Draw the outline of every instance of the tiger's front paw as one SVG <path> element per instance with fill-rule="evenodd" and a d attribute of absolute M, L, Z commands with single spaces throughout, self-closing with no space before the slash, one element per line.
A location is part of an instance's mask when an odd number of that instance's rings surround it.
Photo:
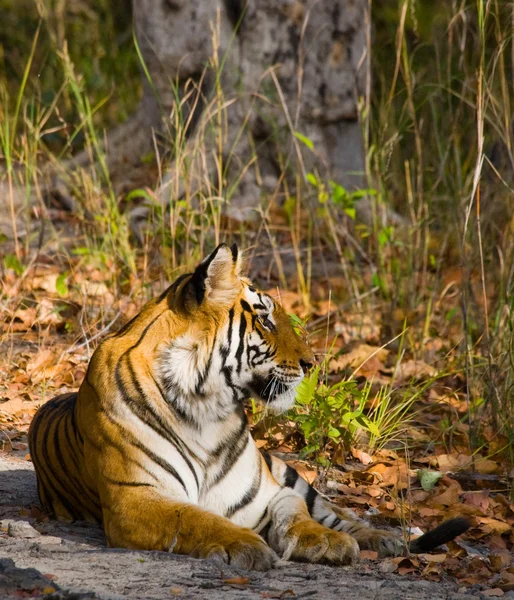
<path fill-rule="evenodd" d="M 352 532 L 352 534 L 357 541 L 361 550 L 370 550 L 377 551 L 380 558 L 391 556 L 395 557 L 403 555 L 405 551 L 405 543 L 399 538 L 397 534 L 384 530 L 368 528 L 364 528 L 357 532 Z"/>
<path fill-rule="evenodd" d="M 347 565 L 357 561 L 359 557 L 359 546 L 356 540 L 348 534 L 331 530 L 310 519 L 298 521 L 289 527 L 285 535 L 281 536 L 278 532 L 270 531 L 270 545 L 278 551 L 284 560 L 295 560 L 305 562 L 335 565 Z"/>
<path fill-rule="evenodd" d="M 278 562 L 278 557 L 274 551 L 268 546 L 260 536 L 248 530 L 241 529 L 236 536 L 232 536 L 202 545 L 192 554 L 196 557 L 209 559 L 219 563 L 225 563 L 235 567 L 247 570 L 253 570 L 266 571 L 271 569 Z"/>

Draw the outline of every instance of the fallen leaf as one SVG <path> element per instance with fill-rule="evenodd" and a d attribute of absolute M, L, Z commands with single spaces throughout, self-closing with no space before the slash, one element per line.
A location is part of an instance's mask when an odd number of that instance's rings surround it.
<path fill-rule="evenodd" d="M 429 469 L 424 468 L 417 471 L 417 476 L 422 486 L 423 490 L 428 491 L 432 490 L 443 475 L 443 473 L 438 471 L 433 471 Z"/>
<path fill-rule="evenodd" d="M 396 571 L 398 567 L 398 565 L 391 559 L 386 559 L 379 563 L 379 570 L 383 573 L 392 573 Z"/>
<path fill-rule="evenodd" d="M 362 375 L 364 370 L 369 374 L 376 373 L 384 368 L 384 363 L 390 352 L 388 349 L 383 348 L 366 344 L 360 344 L 347 353 L 341 355 L 330 362 L 330 368 L 335 371 L 345 370 L 348 366 L 353 369 L 358 369 L 358 373 Z"/>
<path fill-rule="evenodd" d="M 478 473 L 483 474 L 492 474 L 497 472 L 500 468 L 497 462 L 484 458 L 476 460 L 475 465 L 475 469 Z"/>
<path fill-rule="evenodd" d="M 509 567 L 512 561 L 512 556 L 509 551 L 505 550 L 506 551 L 491 553 L 489 559 L 491 569 L 494 573 L 498 573 L 507 567 Z M 514 575 L 512 575 L 512 576 L 514 580 Z"/>
<path fill-rule="evenodd" d="M 361 559 L 366 560 L 376 560 L 378 557 L 378 552 L 369 550 L 362 550 L 361 549 L 360 554 Z"/>
<path fill-rule="evenodd" d="M 235 578 L 231 578 L 223 579 L 223 583 L 230 585 L 247 585 L 250 581 L 250 579 L 246 577 L 233 577 Z"/>
<path fill-rule="evenodd" d="M 298 472 L 298 474 L 310 484 L 314 482 L 318 475 L 317 471 L 310 468 L 302 462 L 298 461 L 286 461 L 286 463 Z"/>
<path fill-rule="evenodd" d="M 504 596 L 504 592 L 502 589 L 498 588 L 491 588 L 483 591 L 482 594 L 487 597 L 500 597 Z"/>
<path fill-rule="evenodd" d="M 432 498 L 428 502 L 430 506 L 451 506 L 459 502 L 459 498 L 460 486 L 450 486 L 442 493 Z"/>
<path fill-rule="evenodd" d="M 426 517 L 439 516 L 443 513 L 440 509 L 436 509 L 427 507 L 421 507 L 418 512 L 420 516 L 426 518 Z"/>
<path fill-rule="evenodd" d="M 418 557 L 423 559 L 430 563 L 443 563 L 446 559 L 448 554 L 444 553 L 440 553 L 442 554 L 421 554 L 417 555 Z"/>
<path fill-rule="evenodd" d="M 424 379 L 425 378 L 433 378 L 437 376 L 437 370 L 433 367 L 421 360 L 407 360 L 402 362 L 396 367 L 395 374 L 395 383 L 403 383 L 408 381 Z"/>
<path fill-rule="evenodd" d="M 485 517 L 477 517 L 478 523 L 487 527 L 491 531 L 501 534 L 508 533 L 512 531 L 512 527 L 506 522 L 491 518 Z"/>
<path fill-rule="evenodd" d="M 470 466 L 472 463 L 472 457 L 467 455 L 459 454 L 444 454 L 437 456 L 437 460 L 439 468 L 441 471 L 445 472 L 463 469 Z"/>
<path fill-rule="evenodd" d="M 477 507 L 482 513 L 486 514 L 490 504 L 489 499 L 489 490 L 483 490 L 478 492 L 467 492 L 463 493 L 461 498 L 463 502 L 469 505 Z"/>
<path fill-rule="evenodd" d="M 373 462 L 373 458 L 367 453 L 363 451 L 358 449 L 352 448 L 351 450 L 352 456 L 361 462 L 362 464 L 367 465 L 372 463 Z"/>

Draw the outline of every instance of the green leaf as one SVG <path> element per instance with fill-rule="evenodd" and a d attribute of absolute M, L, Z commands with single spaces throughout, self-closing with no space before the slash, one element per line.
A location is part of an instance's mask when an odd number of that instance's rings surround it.
<path fill-rule="evenodd" d="M 361 415 L 357 420 L 361 422 L 368 431 L 373 435 L 377 437 L 381 437 L 381 431 L 379 427 L 372 421 L 368 419 L 365 415 Z"/>
<path fill-rule="evenodd" d="M 318 185 L 318 181 L 316 177 L 313 173 L 307 173 L 306 178 L 309 183 L 315 187 L 319 186 Z"/>
<path fill-rule="evenodd" d="M 69 290 L 68 291 L 67 281 L 68 273 L 66 272 L 58 276 L 55 284 L 56 290 L 59 296 L 63 297 L 67 295 Z"/>
<path fill-rule="evenodd" d="M 330 427 L 328 433 L 329 437 L 330 437 L 337 440 L 341 435 L 340 431 L 337 429 L 333 427 Z"/>
<path fill-rule="evenodd" d="M 5 267 L 13 270 L 18 276 L 22 275 L 25 269 L 16 256 L 12 254 L 7 254 L 4 258 L 4 263 Z"/>
<path fill-rule="evenodd" d="M 126 199 L 128 202 L 134 199 L 143 198 L 150 202 L 155 203 L 155 197 L 150 194 L 148 190 L 142 188 L 138 188 L 133 190 L 127 194 Z"/>
<path fill-rule="evenodd" d="M 296 400 L 299 404 L 306 405 L 311 403 L 315 393 L 316 387 L 318 383 L 318 380 L 320 369 L 318 365 L 312 372 L 309 376 L 305 377 L 298 387 L 296 393 Z"/>
<path fill-rule="evenodd" d="M 431 491 L 442 477 L 444 473 L 437 471 L 433 471 L 426 468 L 422 468 L 417 471 L 417 476 L 421 484 L 422 488 L 426 491 Z"/>
<path fill-rule="evenodd" d="M 312 151 L 314 150 L 314 146 L 313 142 L 309 138 L 302 134 L 296 131 L 297 132 L 294 132 L 295 137 L 299 140 Z"/>
<path fill-rule="evenodd" d="M 72 254 L 77 255 L 89 255 L 90 253 L 90 249 L 86 247 L 77 247 L 72 250 Z"/>

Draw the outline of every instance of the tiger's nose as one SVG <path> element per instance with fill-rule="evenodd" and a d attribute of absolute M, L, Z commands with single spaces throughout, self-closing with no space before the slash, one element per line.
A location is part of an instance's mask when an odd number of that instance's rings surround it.
<path fill-rule="evenodd" d="M 312 362 L 307 361 L 309 360 L 300 359 L 300 366 L 304 374 L 312 367 Z"/>

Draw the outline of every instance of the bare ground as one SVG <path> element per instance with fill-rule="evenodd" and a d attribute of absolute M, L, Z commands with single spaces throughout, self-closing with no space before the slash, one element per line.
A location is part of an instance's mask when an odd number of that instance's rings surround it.
<path fill-rule="evenodd" d="M 51 521 L 38 522 L 30 516 L 30 508 L 38 506 L 35 476 L 30 462 L 9 455 L 0 455 L 0 598 L 29 597 L 60 599 L 78 599 L 94 598 L 107 600 L 122 598 L 152 600 L 176 598 L 201 599 L 225 598 L 229 599 L 302 598 L 360 600 L 376 598 L 381 600 L 412 599 L 426 600 L 479 598 L 483 597 L 478 590 L 458 588 L 453 581 L 430 582 L 387 573 L 387 561 L 363 561 L 355 567 L 338 568 L 288 562 L 266 573 L 236 571 L 228 567 L 221 569 L 213 563 L 165 553 L 107 549 L 102 530 L 88 524 Z"/>

